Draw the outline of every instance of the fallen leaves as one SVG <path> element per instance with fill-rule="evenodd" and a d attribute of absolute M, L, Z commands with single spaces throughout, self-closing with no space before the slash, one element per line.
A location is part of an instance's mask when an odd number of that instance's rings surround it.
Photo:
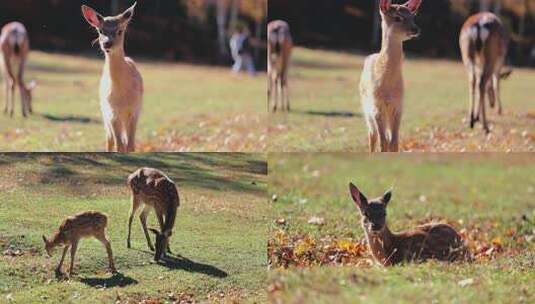
<path fill-rule="evenodd" d="M 322 237 L 317 239 L 310 235 L 289 235 L 283 230 L 277 229 L 272 237 L 268 242 L 268 254 L 269 264 L 273 267 L 280 267 L 287 268 L 291 266 L 302 267 L 329 265 L 349 265 L 368 266 L 373 263 L 369 254 L 366 244 L 361 241 L 356 241 L 352 239 L 341 239 L 331 236 Z"/>

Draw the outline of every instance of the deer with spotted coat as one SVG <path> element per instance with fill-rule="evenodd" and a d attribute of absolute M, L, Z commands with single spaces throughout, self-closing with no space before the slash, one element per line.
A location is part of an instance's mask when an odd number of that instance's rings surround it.
<path fill-rule="evenodd" d="M 403 42 L 419 36 L 420 30 L 414 19 L 423 0 L 410 0 L 402 5 L 392 4 L 390 0 L 380 0 L 380 13 L 382 21 L 382 44 L 380 52 L 366 57 L 360 83 L 361 102 L 364 115 L 369 131 L 368 135 L 370 152 L 375 152 L 378 140 L 381 152 L 399 152 L 399 134 L 403 109 L 404 86 L 402 73 L 403 53 Z"/>
<path fill-rule="evenodd" d="M 99 35 L 98 39 L 101 48 L 105 55 L 105 62 L 100 83 L 100 105 L 106 132 L 107 143 L 106 147 L 108 152 L 134 152 L 137 127 L 138 120 L 142 109 L 143 97 L 143 80 L 133 60 L 125 56 L 124 45 L 126 30 L 134 14 L 135 4 L 118 16 L 104 17 L 88 6 L 82 5 L 82 13 L 88 23 L 96 29 Z"/>
<path fill-rule="evenodd" d="M 498 17 L 492 13 L 486 12 L 482 12 L 468 18 L 461 29 L 459 41 L 462 55 L 462 59 L 467 71 L 469 78 L 469 93 L 470 97 L 469 106 L 469 119 L 470 128 L 474 128 L 476 122 L 481 119 L 483 129 L 486 133 L 490 132 L 487 119 L 485 96 L 488 96 L 490 106 L 493 108 L 497 102 L 498 106 L 497 112 L 500 116 L 503 112 L 500 94 L 500 80 L 509 76 L 511 69 L 503 69 L 509 41 L 509 36 L 507 31 Z"/>

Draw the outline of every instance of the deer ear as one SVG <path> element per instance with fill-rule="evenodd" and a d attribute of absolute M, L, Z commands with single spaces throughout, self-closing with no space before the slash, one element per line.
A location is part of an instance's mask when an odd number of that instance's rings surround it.
<path fill-rule="evenodd" d="M 351 196 L 353 200 L 356 204 L 359 209 L 362 209 L 366 207 L 368 203 L 366 198 L 353 183 L 350 183 L 349 186 Z"/>
<path fill-rule="evenodd" d="M 92 26 L 96 28 L 100 28 L 101 27 L 104 20 L 104 17 L 90 7 L 85 5 L 82 5 L 82 13 L 87 22 Z"/>
<path fill-rule="evenodd" d="M 392 189 L 391 189 L 386 192 L 385 193 L 382 198 L 382 202 L 386 205 L 390 202 L 392 195 Z"/>
<path fill-rule="evenodd" d="M 386 14 L 389 10 L 391 6 L 391 0 L 378 0 L 380 1 L 379 4 L 380 12 L 384 14 Z"/>
<path fill-rule="evenodd" d="M 419 8 L 422 2 L 422 0 L 409 0 L 404 4 L 402 5 L 408 8 L 412 14 L 417 14 Z"/>
<path fill-rule="evenodd" d="M 137 2 L 135 2 L 131 7 L 124 11 L 121 15 L 121 19 L 124 21 L 128 21 L 133 17 L 135 8 L 137 6 Z"/>

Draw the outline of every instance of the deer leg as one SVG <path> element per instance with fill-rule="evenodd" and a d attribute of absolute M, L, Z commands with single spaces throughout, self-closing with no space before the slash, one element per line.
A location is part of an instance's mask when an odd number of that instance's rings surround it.
<path fill-rule="evenodd" d="M 9 110 L 9 97 L 10 99 L 9 92 L 9 80 L 5 79 L 5 101 L 4 114 L 7 114 Z"/>
<path fill-rule="evenodd" d="M 371 117 L 366 117 L 366 122 L 368 127 L 368 131 L 369 149 L 370 153 L 374 153 L 376 149 L 377 140 L 378 138 L 378 134 L 374 121 Z"/>
<path fill-rule="evenodd" d="M 150 208 L 149 206 L 145 206 L 141 213 L 139 217 L 141 222 L 144 233 L 145 234 L 148 246 L 151 251 L 155 251 L 154 246 L 152 245 L 146 223 L 148 214 L 150 212 Z"/>
<path fill-rule="evenodd" d="M 501 98 L 500 91 L 500 76 L 498 75 L 494 75 L 492 81 L 492 86 L 497 104 L 498 104 L 498 107 L 497 111 L 499 115 L 502 115 L 503 113 Z"/>
<path fill-rule="evenodd" d="M 391 152 L 399 152 L 399 133 L 401 121 L 401 114 L 398 112 L 394 113 L 390 123 L 391 132 L 390 151 Z"/>
<path fill-rule="evenodd" d="M 135 152 L 135 141 L 136 137 L 137 125 L 138 118 L 137 116 L 133 116 L 128 122 L 127 131 L 127 152 Z"/>
<path fill-rule="evenodd" d="M 479 81 L 479 110 L 478 112 L 480 113 L 484 131 L 487 133 L 491 132 L 490 131 L 486 117 L 485 93 L 488 86 L 491 75 L 487 69 L 485 69 L 482 74 Z"/>
<path fill-rule="evenodd" d="M 141 201 L 136 193 L 132 194 L 132 203 L 130 212 L 129 216 L 128 225 L 127 247 L 127 248 L 131 248 L 131 228 L 133 220 L 133 218 L 136 212 L 140 206 L 141 205 Z"/>
<path fill-rule="evenodd" d="M 117 117 L 116 119 L 115 117 L 111 119 L 111 128 L 113 136 L 114 145 L 116 150 L 110 152 L 117 152 L 124 153 L 124 147 L 122 139 L 122 133 L 123 128 L 122 127 L 121 122 Z"/>
<path fill-rule="evenodd" d="M 160 227 L 160 231 L 163 232 L 164 230 L 164 221 L 165 223 L 163 216 L 164 215 L 158 214 L 157 215 L 158 220 Z M 169 245 L 167 242 L 167 251 L 169 254 L 173 254 L 170 248 L 169 249 Z"/>
<path fill-rule="evenodd" d="M 77 240 L 73 242 L 72 241 L 71 248 L 71 256 L 69 272 L 69 276 L 72 276 L 73 274 L 74 262 L 75 256 L 77 249 L 78 244 L 78 240 Z"/>
<path fill-rule="evenodd" d="M 65 257 L 68 249 L 69 249 L 69 245 L 65 246 L 60 260 L 58 266 L 57 264 L 56 271 L 57 273 L 61 273 L 61 270 L 64 260 Z"/>
<path fill-rule="evenodd" d="M 105 234 L 104 230 L 103 232 L 97 235 L 96 238 L 105 246 L 108 258 L 109 266 L 110 271 L 114 273 L 118 272 L 117 271 L 115 267 L 113 259 L 113 255 L 111 245 Z"/>
<path fill-rule="evenodd" d="M 386 135 L 386 131 L 385 124 L 383 118 L 380 114 L 376 114 L 374 122 L 375 123 L 375 127 L 378 133 L 379 137 L 379 141 L 381 148 L 381 152 L 388 152 L 388 143 Z"/>
<path fill-rule="evenodd" d="M 290 108 L 288 86 L 288 82 L 287 75 L 286 71 L 284 72 L 283 73 L 282 80 L 282 84 L 281 86 L 283 91 L 282 96 L 283 94 L 283 103 L 285 106 L 284 110 L 285 109 L 288 112 L 290 112 Z"/>
<path fill-rule="evenodd" d="M 475 72 L 473 69 L 469 72 L 469 120 L 470 128 L 474 128 L 476 120 L 475 119 L 475 104 L 476 84 L 477 82 Z"/>
<path fill-rule="evenodd" d="M 11 105 L 10 112 L 10 117 L 13 117 L 14 113 L 15 99 L 16 99 L 15 92 L 15 88 L 16 84 L 12 79 L 10 82 L 9 92 L 10 90 L 10 107 Z"/>
<path fill-rule="evenodd" d="M 25 90 L 24 76 L 25 60 L 26 59 L 22 59 L 19 63 L 18 74 L 18 81 L 20 92 L 21 99 L 21 103 L 23 108 L 23 116 L 26 117 L 27 115 L 32 113 L 31 102 L 32 101 L 25 99 L 27 98 L 22 98 L 23 94 L 25 94 L 24 90 Z"/>
<path fill-rule="evenodd" d="M 23 96 L 24 96 L 24 88 L 23 88 L 21 83 L 19 81 L 18 89 L 19 87 L 19 93 L 21 105 L 21 109 L 22 115 L 23 117 L 27 117 L 28 111 L 28 106 L 27 102 Z"/>
<path fill-rule="evenodd" d="M 106 138 L 106 151 L 109 152 L 113 152 L 115 149 L 114 143 L 115 145 L 113 129 L 111 123 L 111 122 L 108 118 L 104 117 L 104 126 Z"/>
<path fill-rule="evenodd" d="M 273 80 L 271 76 L 271 73 L 268 73 L 269 77 L 268 82 L 268 93 L 267 91 L 268 98 L 267 102 L 268 112 L 272 110 L 272 97 L 273 92 L 272 90 L 273 84 Z"/>

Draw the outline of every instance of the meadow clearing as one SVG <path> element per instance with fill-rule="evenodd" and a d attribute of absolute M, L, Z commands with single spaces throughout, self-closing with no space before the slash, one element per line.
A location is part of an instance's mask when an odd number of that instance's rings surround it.
<path fill-rule="evenodd" d="M 0 157 L 0 303 L 106 303 L 229 302 L 265 302 L 267 210 L 266 183 L 266 161 L 262 155 L 248 154 L 155 154 L 133 155 L 103 154 L 8 154 Z M 137 215 L 132 226 L 132 249 L 126 248 L 127 222 L 130 206 L 130 191 L 126 186 L 126 176 L 141 166 L 152 166 L 165 172 L 177 183 L 181 201 L 170 245 L 174 254 L 169 259 L 157 264 L 153 262 L 153 253 L 149 251 Z M 59 248 L 52 259 L 46 255 L 41 235 L 51 236 L 65 217 L 85 210 L 96 210 L 108 214 L 108 232 L 119 274 L 115 275 L 106 272 L 107 262 L 106 253 L 101 243 L 93 239 L 82 239 L 76 257 L 75 269 L 76 275 L 68 281 L 54 277 L 54 270 L 62 252 Z M 153 211 L 149 216 L 148 227 L 158 227 Z M 69 260 L 67 255 L 63 270 L 67 271 Z"/>
<path fill-rule="evenodd" d="M 401 132 L 401 145 L 402 151 L 424 152 L 535 151 L 535 108 L 532 95 L 535 78 L 535 70 L 525 68 L 515 68 L 511 78 L 502 82 L 502 100 L 504 107 L 504 116 L 498 116 L 495 109 L 490 109 L 487 116 L 490 122 L 491 134 L 485 135 L 479 123 L 474 130 L 469 129 L 466 119 L 468 108 L 468 83 L 466 73 L 461 61 L 421 59 L 413 58 L 409 54 L 404 63 L 405 102 Z M 343 151 L 362 152 L 368 150 L 367 128 L 362 115 L 359 92 L 359 81 L 365 56 L 339 52 L 307 49 L 300 47 L 294 50 L 289 77 L 292 112 L 288 114 L 282 113 L 270 114 L 268 123 L 269 151 L 275 152 L 314 151 L 330 152 Z"/>
<path fill-rule="evenodd" d="M 268 244 L 268 261 L 270 269 L 268 296 L 273 303 L 385 303 L 396 299 L 396 303 L 534 303 L 535 295 L 532 286 L 535 279 L 535 206 L 532 198 L 535 192 L 534 156 L 529 154 L 484 154 L 477 155 L 443 154 L 436 155 L 416 154 L 395 156 L 340 153 L 336 154 L 273 154 L 269 156 L 270 171 L 268 192 L 272 199 L 273 213 Z M 445 263 L 433 261 L 385 268 L 374 265 L 364 241 L 359 212 L 350 197 L 348 187 L 350 181 L 355 182 L 368 198 L 378 197 L 393 185 L 393 197 L 387 212 L 387 224 L 393 232 L 407 230 L 415 225 L 435 221 L 447 222 L 455 227 L 463 237 L 475 258 L 473 263 Z"/>
<path fill-rule="evenodd" d="M 266 81 L 263 73 L 253 78 L 246 75 L 232 76 L 229 68 L 155 61 L 134 57 L 144 79 L 145 90 L 143 111 L 138 127 L 137 150 L 141 152 L 184 151 L 260 152 L 267 147 L 265 104 Z M 56 152 L 89 151 L 105 151 L 105 135 L 102 123 L 98 95 L 100 76 L 104 59 L 96 56 L 90 57 L 57 54 L 35 51 L 30 54 L 30 59 L 25 78 L 37 80 L 38 86 L 34 92 L 34 115 L 27 119 L 22 118 L 19 101 L 16 105 L 15 118 L 0 114 L 0 151 L 52 151 Z"/>

